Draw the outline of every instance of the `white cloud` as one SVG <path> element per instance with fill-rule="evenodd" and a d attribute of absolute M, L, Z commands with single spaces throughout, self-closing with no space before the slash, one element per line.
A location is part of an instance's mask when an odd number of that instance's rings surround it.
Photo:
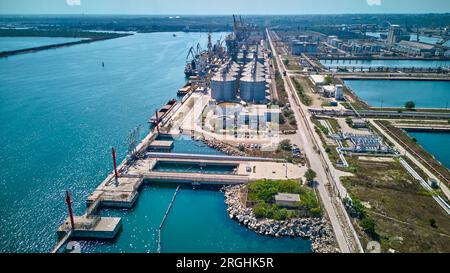
<path fill-rule="evenodd" d="M 70 6 L 77 6 L 81 5 L 81 0 L 66 0 L 66 3 Z"/>
<path fill-rule="evenodd" d="M 373 6 L 380 6 L 381 4 L 381 0 L 366 0 L 368 5 Z"/>

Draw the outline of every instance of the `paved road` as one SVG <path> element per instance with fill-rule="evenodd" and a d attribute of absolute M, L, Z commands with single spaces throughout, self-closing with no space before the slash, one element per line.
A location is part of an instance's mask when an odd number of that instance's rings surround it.
<path fill-rule="evenodd" d="M 298 138 L 298 142 L 303 144 L 303 148 L 311 167 L 317 174 L 318 191 L 336 236 L 337 242 L 341 251 L 346 253 L 355 251 L 355 248 L 362 252 L 362 248 L 356 235 L 347 214 L 342 212 L 343 206 L 341 201 L 335 196 L 331 196 L 327 188 L 334 185 L 329 181 L 333 179 L 330 169 L 324 161 L 324 157 L 320 156 L 321 146 L 315 137 L 309 119 L 305 116 L 306 110 L 302 108 L 303 106 L 299 101 L 288 76 L 283 76 L 291 107 L 295 115 L 297 121 L 298 127 L 297 133 L 292 138 Z M 276 58 L 281 74 L 286 71 L 284 65 L 276 51 L 272 43 L 271 37 L 268 32 L 269 42 L 272 48 L 274 58 Z M 342 187 L 339 192 L 346 190 Z M 317 153 L 316 149 L 320 150 Z"/>

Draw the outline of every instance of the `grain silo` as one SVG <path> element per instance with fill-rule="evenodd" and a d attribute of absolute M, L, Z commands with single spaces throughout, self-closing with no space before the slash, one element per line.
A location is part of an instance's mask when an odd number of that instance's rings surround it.
<path fill-rule="evenodd" d="M 236 99 L 236 95 L 237 79 L 230 74 L 228 68 L 222 68 L 211 80 L 210 84 L 211 92 L 211 98 L 219 102 L 226 101 L 233 101 Z"/>
<path fill-rule="evenodd" d="M 240 80 L 240 98 L 246 102 L 261 103 L 266 103 L 266 85 L 267 83 L 264 74 L 263 74 L 257 70 L 258 62 L 252 62 L 252 69 L 249 74 L 243 75 Z"/>

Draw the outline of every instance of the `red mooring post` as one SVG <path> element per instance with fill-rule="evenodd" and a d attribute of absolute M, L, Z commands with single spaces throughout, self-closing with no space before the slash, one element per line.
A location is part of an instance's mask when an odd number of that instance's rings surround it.
<path fill-rule="evenodd" d="M 69 192 L 70 191 L 66 191 L 66 201 L 68 208 L 69 215 L 71 224 L 71 229 L 74 229 L 74 218 L 71 204 L 71 200 Z"/>
<path fill-rule="evenodd" d="M 118 175 L 116 161 L 116 153 L 114 148 L 112 148 L 112 156 L 114 169 L 114 173 L 116 180 L 118 177 Z"/>
<path fill-rule="evenodd" d="M 160 133 L 159 128 L 159 123 L 158 110 L 155 110 L 156 123 L 156 127 L 158 134 Z"/>

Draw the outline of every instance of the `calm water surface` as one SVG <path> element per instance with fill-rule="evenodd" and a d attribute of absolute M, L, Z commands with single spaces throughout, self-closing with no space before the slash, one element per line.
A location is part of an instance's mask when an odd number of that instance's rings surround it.
<path fill-rule="evenodd" d="M 414 101 L 417 108 L 443 108 L 450 107 L 450 81 L 422 81 L 390 80 L 344 80 L 345 85 L 355 92 L 356 94 L 370 105 L 376 107 L 403 107 L 406 101 Z"/>
<path fill-rule="evenodd" d="M 408 132 L 409 135 L 417 139 L 418 143 L 427 151 L 431 154 L 435 156 L 437 160 L 438 160 L 445 166 L 450 169 L 450 133 L 430 132 Z"/>

